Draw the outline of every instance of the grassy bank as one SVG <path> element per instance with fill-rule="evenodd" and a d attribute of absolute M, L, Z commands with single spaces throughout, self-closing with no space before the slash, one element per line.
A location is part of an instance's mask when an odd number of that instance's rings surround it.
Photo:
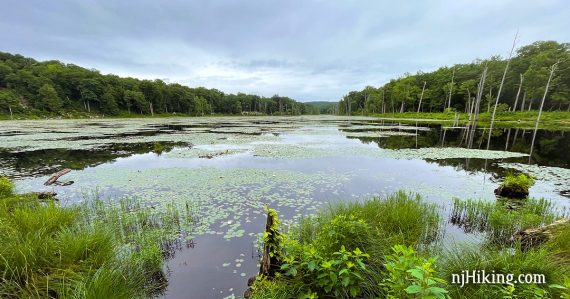
<path fill-rule="evenodd" d="M 519 244 L 506 237 L 519 230 L 547 224 L 562 215 L 546 201 L 530 199 L 515 206 L 511 203 L 503 202 L 455 201 L 452 219 L 444 219 L 438 208 L 425 202 L 418 196 L 402 193 L 398 193 L 383 199 L 374 199 L 361 203 L 335 205 L 313 217 L 307 218 L 283 235 L 279 244 L 271 247 L 280 267 L 274 277 L 258 277 L 252 288 L 253 292 L 252 298 L 472 298 L 562 298 L 569 298 L 570 281 L 566 276 L 570 271 L 569 227 L 555 234 L 545 243 L 525 251 L 521 250 Z M 485 270 L 489 273 L 520 274 L 526 273 L 543 274 L 546 279 L 546 284 L 469 284 L 462 287 L 452 283 L 453 274 L 458 274 L 465 270 Z M 443 224 L 452 220 L 461 229 L 480 232 L 484 237 L 483 242 L 467 242 L 455 243 L 443 242 Z"/>
<path fill-rule="evenodd" d="M 417 121 L 449 125 L 453 123 L 455 119 L 455 112 L 449 112 L 430 113 L 426 112 L 417 113 L 413 112 L 406 112 L 404 113 L 397 113 L 375 114 L 371 116 L 387 119 L 391 119 L 407 121 Z M 510 112 L 496 113 L 494 127 L 501 127 L 505 128 L 514 127 L 524 127 L 533 128 L 539 111 L 532 111 L 522 112 Z M 570 129 L 570 112 L 563 112 L 558 111 L 554 112 L 543 112 L 541 116 L 539 127 L 546 129 Z M 481 113 L 479 117 L 478 126 L 488 126 L 491 118 L 491 113 Z M 458 113 L 459 125 L 465 125 L 470 117 L 465 113 Z"/>
<path fill-rule="evenodd" d="M 96 199 L 85 204 L 66 207 L 61 207 L 56 201 L 39 202 L 35 194 L 19 195 L 13 193 L 13 184 L 8 180 L 0 177 L 0 265 L 0 297 L 5 298 L 146 298 L 162 289 L 166 282 L 162 269 L 163 262 L 179 232 L 178 228 L 181 221 L 191 221 L 189 212 L 182 214 L 176 210 L 167 208 L 165 212 L 156 213 L 132 200 L 124 199 L 112 205 Z"/>

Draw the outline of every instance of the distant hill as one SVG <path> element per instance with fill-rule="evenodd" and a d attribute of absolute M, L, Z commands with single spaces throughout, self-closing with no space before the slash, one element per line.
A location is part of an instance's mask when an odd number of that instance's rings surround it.
<path fill-rule="evenodd" d="M 335 108 L 335 106 L 339 104 L 337 102 L 319 101 L 314 101 L 310 102 L 306 102 L 303 104 L 314 107 L 313 111 L 317 112 L 320 114 L 334 114 Z"/>
<path fill-rule="evenodd" d="M 296 101 L 288 97 L 276 95 L 269 98 L 245 93 L 228 94 L 216 89 L 210 89 L 202 87 L 190 87 L 177 84 L 169 84 L 161 80 L 141 80 L 134 78 L 123 78 L 112 74 L 104 75 L 98 71 L 54 60 L 41 62 L 24 56 L 0 52 L 0 116 L 13 114 L 30 116 L 75 114 L 80 113 L 109 115 L 178 114 L 191 115 L 230 114 L 243 114 L 292 115 L 316 113 L 312 111 L 312 107 Z"/>

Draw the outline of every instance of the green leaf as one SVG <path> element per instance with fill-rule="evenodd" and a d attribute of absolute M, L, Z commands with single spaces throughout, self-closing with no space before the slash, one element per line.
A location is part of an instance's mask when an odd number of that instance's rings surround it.
<path fill-rule="evenodd" d="M 311 272 L 315 270 L 317 266 L 315 262 L 316 261 L 310 261 L 309 263 L 308 261 L 307 267 Z"/>
<path fill-rule="evenodd" d="M 424 279 L 424 275 L 422 270 L 415 268 L 417 269 L 411 269 L 407 271 L 409 273 L 414 277 L 419 279 L 422 280 Z"/>
<path fill-rule="evenodd" d="M 343 287 L 347 287 L 350 283 L 350 277 L 343 277 L 343 278 L 341 282 L 341 283 Z"/>
<path fill-rule="evenodd" d="M 350 295 L 351 297 L 355 297 L 359 295 L 360 291 L 360 288 L 357 286 L 351 286 L 349 290 Z"/>
<path fill-rule="evenodd" d="M 409 294 L 413 294 L 418 293 L 422 291 L 422 287 L 418 285 L 410 285 L 412 286 L 408 286 L 405 290 L 405 292 Z"/>

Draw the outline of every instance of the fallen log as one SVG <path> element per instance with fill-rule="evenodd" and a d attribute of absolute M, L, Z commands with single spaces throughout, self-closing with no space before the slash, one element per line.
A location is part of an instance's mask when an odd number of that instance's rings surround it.
<path fill-rule="evenodd" d="M 523 251 L 526 251 L 533 247 L 541 245 L 552 237 L 554 233 L 555 233 L 567 225 L 570 225 L 570 219 L 563 218 L 543 227 L 526 229 L 518 232 L 515 235 L 515 239 L 519 240 Z"/>
<path fill-rule="evenodd" d="M 53 184 L 62 176 L 70 172 L 72 170 L 67 168 L 53 174 L 44 184 L 46 186 L 52 185 Z"/>

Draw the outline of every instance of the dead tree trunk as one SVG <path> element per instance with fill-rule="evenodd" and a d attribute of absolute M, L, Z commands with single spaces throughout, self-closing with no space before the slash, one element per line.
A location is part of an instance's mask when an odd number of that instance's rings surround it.
<path fill-rule="evenodd" d="M 515 238 L 520 241 L 522 251 L 526 251 L 545 242 L 562 229 L 566 226 L 570 224 L 570 219 L 562 218 L 549 225 L 537 228 L 533 228 L 520 231 L 515 234 Z"/>
<path fill-rule="evenodd" d="M 494 123 L 497 108 L 504 83 L 506 76 L 510 63 L 515 47 L 518 34 L 518 31 L 513 41 L 512 47 L 505 67 L 499 88 L 493 109 L 489 130 L 489 135 L 487 141 L 487 150 L 489 149 L 490 145 L 490 140 L 491 140 Z"/>
<path fill-rule="evenodd" d="M 72 170 L 70 169 L 64 169 L 52 175 L 44 184 L 46 186 L 52 185 L 53 184 L 62 176 L 70 172 Z"/>
<path fill-rule="evenodd" d="M 541 116 L 544 104 L 548 91 L 552 78 L 560 61 L 561 60 L 559 60 L 550 67 L 550 73 L 549 78 L 547 82 L 541 103 L 539 107 L 539 112 L 536 120 L 535 125 L 531 146 L 529 157 L 529 164 L 530 162 L 537 131 L 538 129 L 539 123 Z"/>
<path fill-rule="evenodd" d="M 473 144 L 473 141 L 479 117 L 480 108 L 481 100 L 483 93 L 484 85 L 486 78 L 488 68 L 486 66 L 481 76 L 480 83 L 479 81 L 477 96 L 475 102 L 474 113 L 473 124 L 471 124 L 470 132 L 469 137 L 468 148 L 471 148 Z"/>
<path fill-rule="evenodd" d="M 526 90 L 523 94 L 523 95 L 520 111 L 523 112 L 524 112 L 526 97 Z"/>
<path fill-rule="evenodd" d="M 453 70 L 452 75 L 451 83 L 449 92 L 448 103 L 447 108 L 450 108 L 451 102 L 452 93 L 454 82 L 454 76 L 455 70 Z"/>
<path fill-rule="evenodd" d="M 281 263 L 275 253 L 272 253 L 272 244 L 274 245 L 278 242 L 276 234 L 280 234 L 272 229 L 275 224 L 275 217 L 273 217 L 269 211 L 265 228 L 265 234 L 269 235 L 268 240 L 264 240 L 264 244 L 262 258 L 260 266 L 259 274 L 268 277 L 272 277 L 275 275 L 276 271 L 280 269 Z"/>
<path fill-rule="evenodd" d="M 520 94 L 522 87 L 523 80 L 524 78 L 523 74 L 520 74 L 520 82 L 518 90 L 516 96 L 514 104 L 512 108 L 512 111 L 515 113 L 518 102 Z M 523 100 L 522 106 L 524 106 L 524 102 Z M 511 109 L 508 110 L 511 111 Z"/>
<path fill-rule="evenodd" d="M 422 91 L 420 97 L 417 113 L 419 113 L 421 110 L 422 101 L 426 85 L 426 81 L 425 80 L 423 86 Z"/>

